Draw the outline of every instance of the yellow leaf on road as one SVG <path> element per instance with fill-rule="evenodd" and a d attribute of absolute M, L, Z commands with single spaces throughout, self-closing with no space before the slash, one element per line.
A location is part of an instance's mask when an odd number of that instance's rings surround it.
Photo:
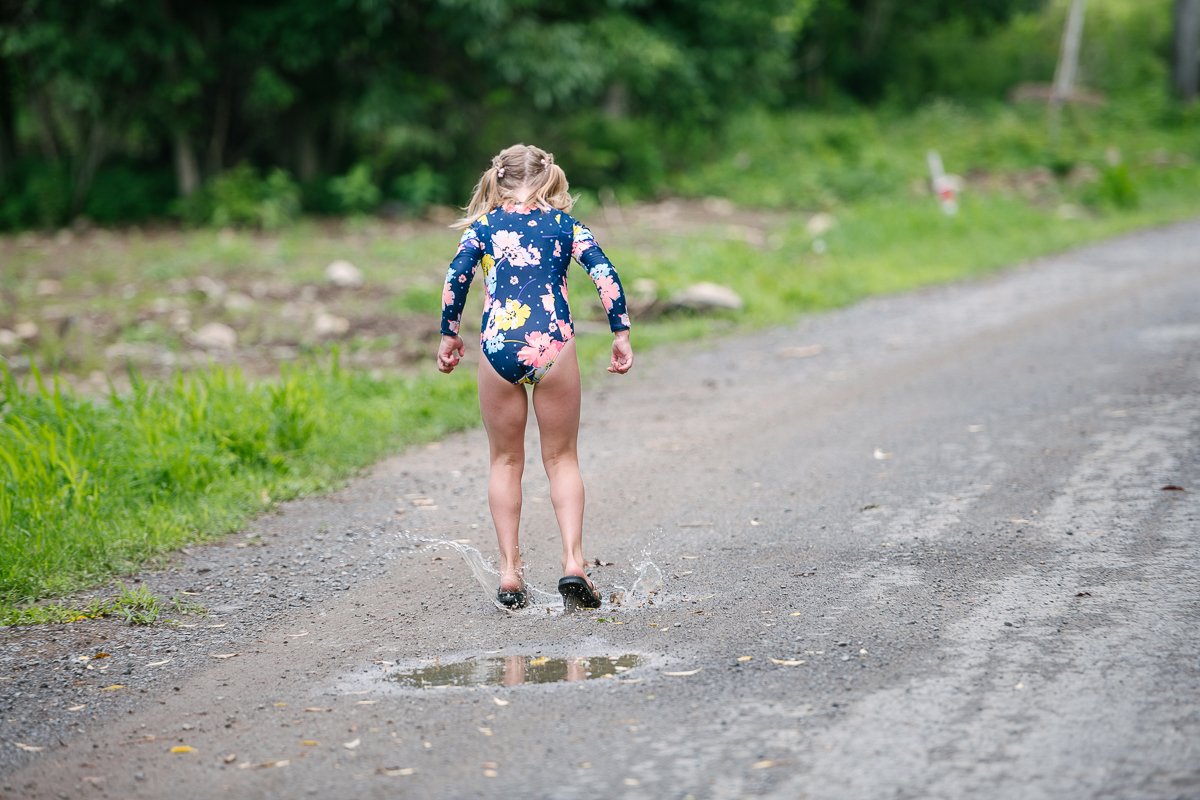
<path fill-rule="evenodd" d="M 704 668 L 697 668 L 689 671 L 663 672 L 662 674 L 666 676 L 675 677 L 685 677 L 692 676 L 700 672 Z"/>
<path fill-rule="evenodd" d="M 101 691 L 116 691 L 125 688 L 125 685 L 121 684 L 114 684 L 109 686 L 101 688 Z"/>
<path fill-rule="evenodd" d="M 170 748 L 170 752 L 174 754 L 181 754 L 194 752 L 194 748 L 190 746 L 186 745 L 178 745 Z"/>

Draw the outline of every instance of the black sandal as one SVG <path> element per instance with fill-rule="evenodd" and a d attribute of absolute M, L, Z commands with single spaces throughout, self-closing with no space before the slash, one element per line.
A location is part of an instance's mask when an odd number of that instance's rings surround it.
<path fill-rule="evenodd" d="M 519 609 L 527 607 L 528 603 L 528 596 L 524 586 L 521 589 L 511 590 L 498 589 L 496 597 L 496 601 L 501 605 L 508 609 Z"/>
<path fill-rule="evenodd" d="M 558 591 L 562 595 L 565 611 L 572 611 L 578 608 L 596 609 L 601 607 L 602 600 L 600 594 L 589 585 L 586 579 L 576 576 L 563 576 L 558 583 Z"/>

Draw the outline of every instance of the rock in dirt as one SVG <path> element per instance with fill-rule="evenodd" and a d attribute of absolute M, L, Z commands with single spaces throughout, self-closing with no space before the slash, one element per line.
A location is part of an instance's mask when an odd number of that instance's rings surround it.
<path fill-rule="evenodd" d="M 744 304 L 742 298 L 732 289 L 726 286 L 708 282 L 700 282 L 690 286 L 672 296 L 668 305 L 673 309 L 701 312 L 715 310 L 740 310 Z"/>
<path fill-rule="evenodd" d="M 230 326 L 217 322 L 212 322 L 206 324 L 191 335 L 192 343 L 198 347 L 208 350 L 231 350 L 237 345 L 237 333 Z"/>
<path fill-rule="evenodd" d="M 325 312 L 319 312 L 314 320 L 313 327 L 313 331 L 318 337 L 335 336 L 344 334 L 349 330 L 350 324 L 349 319 Z"/>
<path fill-rule="evenodd" d="M 330 283 L 340 288 L 357 288 L 363 286 L 363 276 L 361 271 L 350 262 L 343 260 L 336 260 L 328 265 L 325 274 Z"/>

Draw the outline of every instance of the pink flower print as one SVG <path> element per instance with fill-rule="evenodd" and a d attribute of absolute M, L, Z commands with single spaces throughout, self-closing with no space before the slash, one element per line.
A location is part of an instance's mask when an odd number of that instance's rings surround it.
<path fill-rule="evenodd" d="M 577 261 L 581 259 L 583 253 L 593 245 L 593 242 L 589 240 L 585 240 L 581 241 L 575 241 L 572 245 L 572 255 Z"/>
<path fill-rule="evenodd" d="M 541 255 L 540 250 L 530 244 L 526 250 L 527 256 L 527 263 L 531 265 L 539 265 L 541 260 Z"/>
<path fill-rule="evenodd" d="M 448 324 L 449 329 L 455 334 L 458 334 L 460 327 L 460 321 L 455 320 L 451 320 Z"/>
<path fill-rule="evenodd" d="M 458 282 L 461 284 L 465 284 L 467 280 L 467 278 L 465 274 L 460 274 L 458 277 Z"/>
<path fill-rule="evenodd" d="M 630 319 L 629 314 L 626 313 L 619 315 L 619 322 L 626 327 L 630 327 Z"/>
<path fill-rule="evenodd" d="M 561 244 L 561 240 L 555 240 L 553 251 L 553 257 L 557 258 L 561 257 L 562 253 Z"/>
<path fill-rule="evenodd" d="M 565 342 L 573 339 L 573 327 L 570 322 L 563 321 L 559 321 L 558 326 Z"/>
<path fill-rule="evenodd" d="M 542 368 L 553 362 L 564 346 L 564 342 L 552 338 L 548 333 L 540 332 L 531 332 L 525 336 L 526 345 L 517 354 L 518 362 L 534 368 Z"/>
<path fill-rule="evenodd" d="M 548 293 L 541 296 L 544 311 L 554 313 L 554 298 L 553 293 L 548 291 Z M 551 289 L 550 285 L 546 284 L 547 291 Z"/>
<path fill-rule="evenodd" d="M 455 294 L 452 285 L 447 281 L 444 286 L 442 300 L 443 306 L 448 306 L 453 305 L 455 298 Z"/>
<path fill-rule="evenodd" d="M 602 303 L 606 311 L 610 311 L 614 302 L 619 297 L 620 292 L 611 275 L 606 276 L 602 276 L 595 281 Z"/>
<path fill-rule="evenodd" d="M 548 325 L 548 329 L 551 333 L 557 331 L 558 327 L 557 322 L 551 321 Z"/>
<path fill-rule="evenodd" d="M 568 290 L 566 277 L 564 274 L 560 287 L 560 293 L 564 303 L 568 302 Z"/>
<path fill-rule="evenodd" d="M 492 237 L 493 246 L 496 260 L 506 259 L 514 266 L 525 266 L 530 263 L 529 254 L 533 248 L 525 249 L 521 244 L 521 235 L 513 231 L 496 231 Z"/>

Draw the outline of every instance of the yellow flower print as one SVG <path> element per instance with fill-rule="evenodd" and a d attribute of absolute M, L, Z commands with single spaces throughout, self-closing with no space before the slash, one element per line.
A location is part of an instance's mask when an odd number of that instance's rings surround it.
<path fill-rule="evenodd" d="M 486 213 L 478 218 L 478 222 L 485 226 L 489 226 L 489 224 Z"/>
<path fill-rule="evenodd" d="M 555 222 L 558 223 L 561 221 L 561 214 L 556 214 L 555 217 Z"/>
<path fill-rule="evenodd" d="M 530 317 L 531 307 L 514 299 L 508 299 L 503 309 L 498 309 L 494 312 L 497 326 L 501 330 L 512 330 L 522 327 Z"/>
<path fill-rule="evenodd" d="M 495 265 L 495 259 L 489 254 L 484 254 L 481 261 L 482 268 L 485 276 L 487 276 L 491 272 Z"/>

